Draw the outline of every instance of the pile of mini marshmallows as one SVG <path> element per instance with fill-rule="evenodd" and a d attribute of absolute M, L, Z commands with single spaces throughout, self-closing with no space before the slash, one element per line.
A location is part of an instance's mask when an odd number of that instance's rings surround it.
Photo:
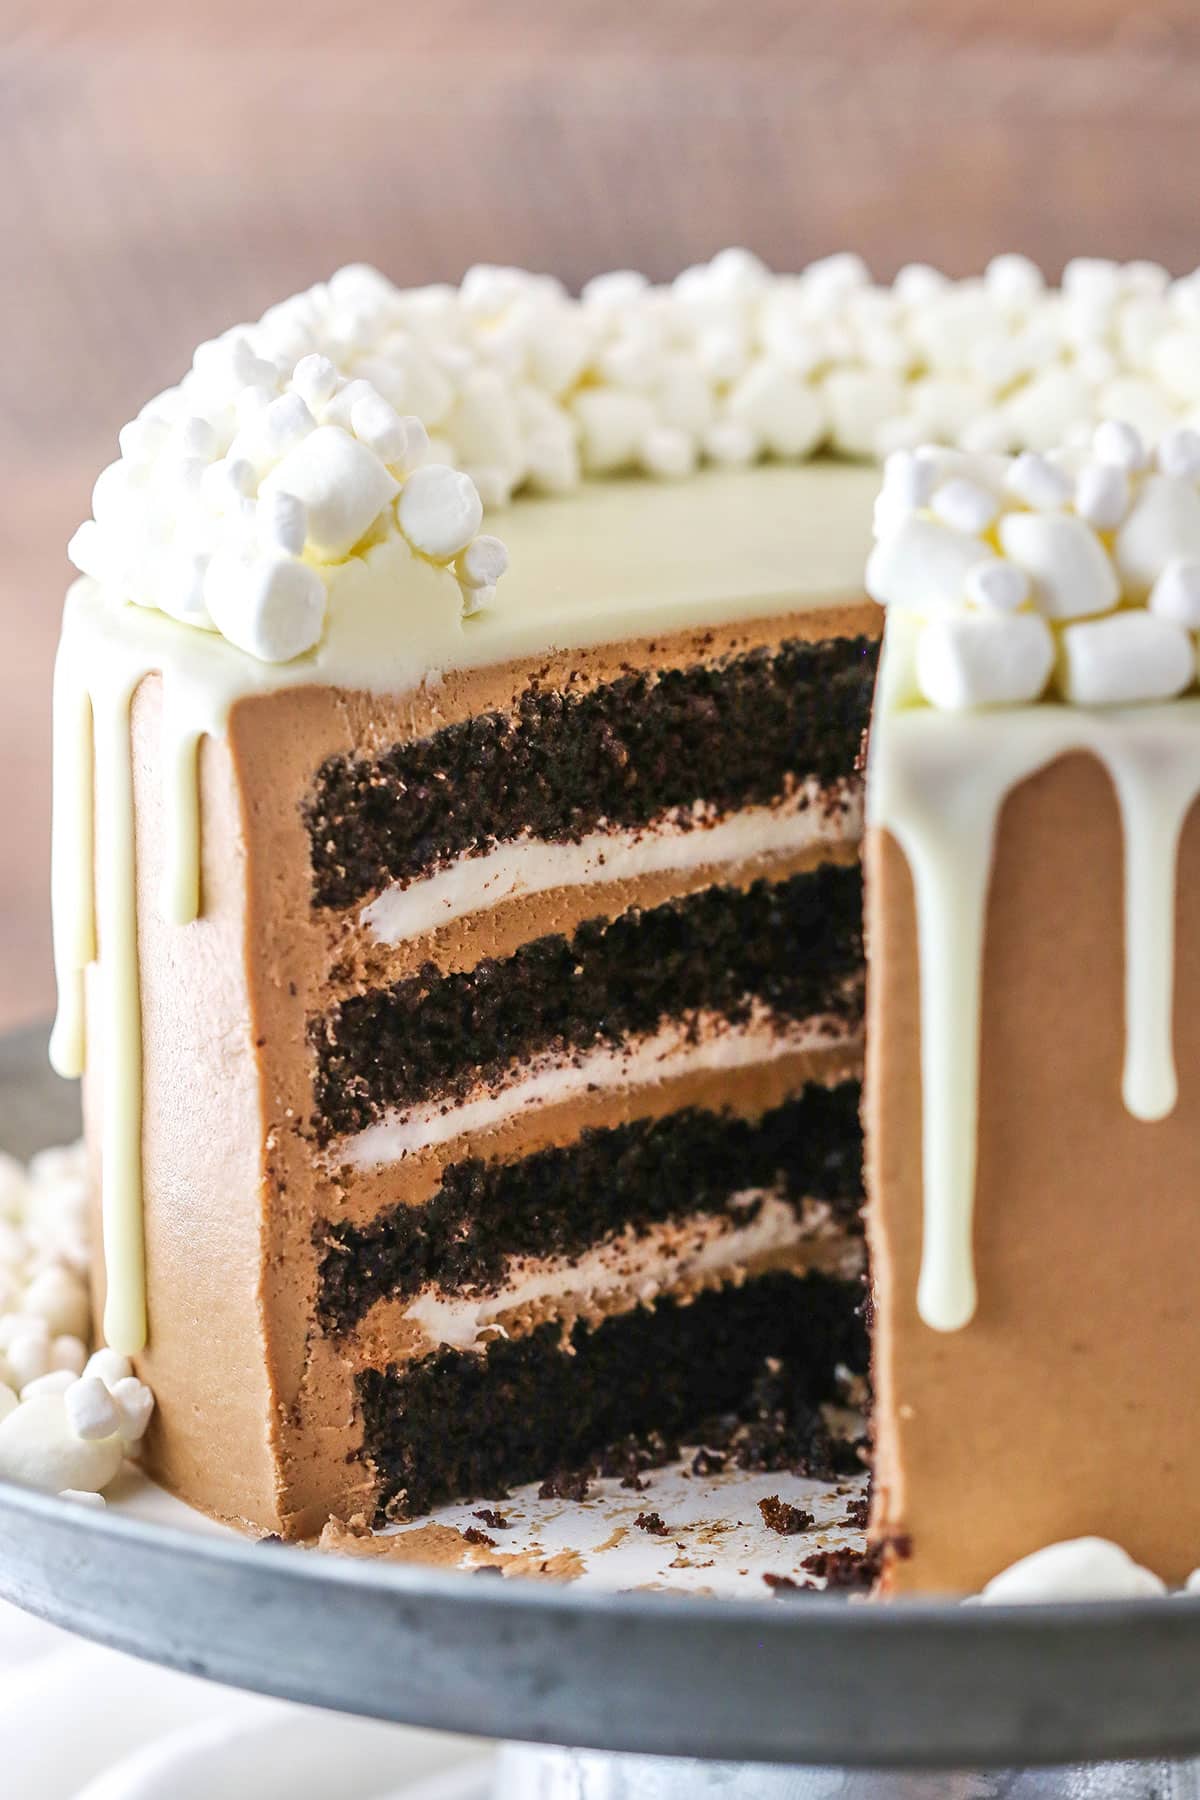
<path fill-rule="evenodd" d="M 1152 459 L 1133 427 L 1111 420 L 1098 426 L 1082 445 L 1045 455 L 1027 451 L 1012 459 L 929 448 L 890 457 L 876 509 L 876 541 L 867 568 L 867 590 L 881 603 L 912 616 L 917 624 L 915 676 L 921 695 L 935 707 L 954 711 L 1035 702 L 1050 694 L 1075 705 L 1092 707 L 1169 700 L 1191 688 L 1196 678 L 1200 604 L 1200 432 L 1180 427 L 1162 438 Z"/>
<path fill-rule="evenodd" d="M 481 532 L 483 502 L 468 474 L 429 460 L 429 438 L 419 418 L 400 416 L 369 380 L 344 377 L 326 355 L 260 357 L 239 333 L 198 349 L 193 369 L 180 388 L 154 402 L 120 434 L 121 458 L 101 472 L 93 493 L 93 517 L 74 534 L 68 554 L 79 569 L 131 601 L 158 608 L 184 623 L 218 632 L 240 649 L 268 663 L 287 662 L 315 647 L 323 634 L 328 598 L 323 572 L 373 543 L 398 534 L 419 557 L 454 569 L 465 616 L 490 600 L 508 561 L 501 541 Z"/>
<path fill-rule="evenodd" d="M 127 1359 L 105 1348 L 88 1355 L 90 1312 L 86 1273 L 90 1258 L 86 1219 L 86 1183 L 82 1146 L 41 1152 L 26 1169 L 10 1157 L 0 1156 L 0 1479 L 94 1504 L 146 1430 L 154 1406 L 151 1390 L 136 1378 Z"/>
<path fill-rule="evenodd" d="M 834 255 L 794 275 L 773 275 L 750 253 L 732 248 L 661 287 L 628 270 L 596 277 L 575 300 L 553 279 L 507 268 L 475 267 L 460 284 L 401 291 L 372 269 L 354 265 L 198 349 L 191 371 L 121 432 L 121 459 L 103 473 L 71 553 L 78 566 L 129 599 L 223 634 L 265 660 L 290 660 L 320 639 L 330 570 L 386 535 L 402 535 L 418 554 L 455 568 L 467 611 L 486 601 L 505 563 L 501 545 L 478 537 L 480 505 L 501 506 L 518 490 L 566 493 L 586 477 L 636 469 L 663 480 L 687 477 L 701 461 L 730 465 L 832 452 L 867 459 L 931 441 L 989 453 L 1052 447 L 1082 420 L 1126 419 L 1153 442 L 1175 427 L 1200 421 L 1200 273 L 1175 282 L 1155 264 L 1072 261 L 1055 290 L 1025 257 L 998 256 L 979 278 L 952 282 L 925 264 L 905 267 L 890 286 L 875 285 L 860 258 Z"/>

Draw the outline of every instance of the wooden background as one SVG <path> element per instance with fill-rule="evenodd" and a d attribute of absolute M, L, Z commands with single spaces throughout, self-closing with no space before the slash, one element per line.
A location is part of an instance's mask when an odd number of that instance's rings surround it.
<path fill-rule="evenodd" d="M 552 269 L 574 282 L 601 267 L 635 265 L 662 276 L 733 241 L 784 267 L 845 246 L 863 251 L 882 275 L 915 258 L 966 273 L 999 249 L 1025 249 L 1055 272 L 1071 253 L 1158 257 L 1180 273 L 1200 262 L 1195 171 L 1200 143 L 1200 8 L 1191 0 L 1133 7 L 1128 0 L 474 0 L 209 0 L 58 0 L 0 0 L 0 765 L 6 821 L 0 840 L 0 1027 L 45 1013 L 51 1003 L 46 886 L 49 670 L 67 569 L 63 549 L 124 419 L 183 370 L 196 341 L 352 259 L 372 260 L 403 282 L 457 277 L 472 260 L 501 260 Z"/>

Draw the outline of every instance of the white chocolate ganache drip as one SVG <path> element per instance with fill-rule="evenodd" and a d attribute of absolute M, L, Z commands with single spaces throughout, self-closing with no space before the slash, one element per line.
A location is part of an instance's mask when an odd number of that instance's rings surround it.
<path fill-rule="evenodd" d="M 920 982 L 924 1235 L 917 1310 L 931 1328 L 953 1332 L 971 1321 L 977 1301 L 972 1249 L 985 921 L 996 827 L 1005 799 L 1023 780 L 1069 752 L 1088 751 L 1103 764 L 1114 786 L 1123 834 L 1125 1048 L 1121 1093 L 1131 1115 L 1150 1122 L 1169 1115 L 1177 1099 L 1172 1020 L 1177 851 L 1183 824 L 1200 791 L 1200 716 L 1194 635 L 1200 624 L 1200 528 L 1200 440 L 1190 433 L 1163 442 L 1154 471 L 1135 433 L 1100 428 L 1090 449 L 1043 459 L 971 463 L 935 451 L 892 466 L 885 482 L 867 585 L 890 611 L 868 768 L 867 821 L 896 838 L 911 869 L 916 905 Z M 1104 527 L 1087 521 L 1089 496 L 1108 489 Z"/>
<path fill-rule="evenodd" d="M 401 291 L 371 269 L 351 268 L 201 347 L 182 383 L 151 400 L 120 435 L 121 458 L 102 473 L 70 554 L 85 576 L 69 597 L 55 690 L 54 940 L 60 999 L 52 1056 L 62 1073 L 78 1074 L 86 1061 L 83 970 L 95 958 L 97 890 L 105 940 L 90 1037 L 101 1055 L 108 1341 L 133 1351 L 146 1337 L 140 1196 L 140 1039 L 130 706 L 142 678 L 161 674 L 166 826 L 164 916 L 185 925 L 199 906 L 198 748 L 241 696 L 314 682 L 395 694 L 450 669 L 761 615 L 858 593 L 870 475 L 844 464 L 810 470 L 803 500 L 786 469 L 747 466 L 834 454 L 867 459 L 934 437 L 981 452 L 1041 446 L 1081 421 L 1121 412 L 1155 439 L 1190 416 L 1199 313 L 1197 277 L 1174 282 L 1156 265 L 1074 262 L 1055 291 L 1023 257 L 997 257 L 980 278 L 955 283 L 916 265 L 880 288 L 855 256 L 830 257 L 795 275 L 774 276 L 750 254 L 732 249 L 660 288 L 627 271 L 597 278 L 575 300 L 555 281 L 509 269 L 475 268 L 460 286 Z M 480 530 L 482 510 L 523 494 L 512 531 L 566 549 L 552 571 L 509 576 L 495 605 L 505 546 Z M 630 473 L 655 476 L 668 523 L 644 502 L 598 507 L 587 546 L 589 478 Z M 629 540 L 619 583 L 598 543 L 616 531 Z M 1079 641 L 1078 681 L 1094 679 L 1097 654 Z M 1088 504 L 1112 508 L 1111 482 Z M 1187 575 L 1175 600 L 1190 606 Z"/>

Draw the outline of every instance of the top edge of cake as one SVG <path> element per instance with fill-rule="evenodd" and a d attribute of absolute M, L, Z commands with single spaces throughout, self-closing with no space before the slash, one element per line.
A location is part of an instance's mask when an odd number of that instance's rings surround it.
<path fill-rule="evenodd" d="M 152 399 L 120 435 L 121 457 L 98 478 L 90 519 L 72 540 L 71 557 L 111 595 L 233 644 L 241 657 L 280 666 L 313 655 L 336 630 L 345 588 L 378 580 L 376 646 L 392 633 L 430 666 L 493 659 L 509 634 L 550 646 L 578 625 L 572 610 L 496 589 L 513 555 L 483 526 L 483 512 L 519 496 L 557 496 L 564 506 L 597 492 L 592 478 L 642 472 L 657 500 L 621 504 L 664 509 L 704 464 L 734 474 L 766 459 L 796 462 L 828 453 L 871 461 L 898 447 L 942 439 L 981 453 L 1044 447 L 1099 416 L 1131 416 L 1152 438 L 1187 420 L 1200 392 L 1192 378 L 1200 337 L 1198 278 L 1173 281 L 1158 265 L 1072 262 L 1055 290 L 1024 257 L 996 257 L 981 277 L 955 281 L 916 264 L 880 287 L 855 255 L 831 256 L 794 275 L 773 275 L 747 251 L 729 250 L 660 287 L 629 271 L 596 277 L 575 299 L 553 278 L 490 266 L 470 270 L 461 285 L 400 290 L 372 269 L 355 265 L 199 348 L 181 384 Z M 824 598 L 860 593 L 855 565 L 864 544 L 856 503 L 845 562 L 832 569 Z M 527 553 L 524 497 L 502 524 L 511 550 Z M 716 548 L 701 508 L 692 569 Z M 752 512 L 738 523 L 740 549 L 754 558 L 758 523 Z M 697 603 L 728 620 L 737 592 Z M 793 583 L 752 598 L 790 605 Z M 870 473 L 840 470 L 841 481 L 869 483 Z"/>

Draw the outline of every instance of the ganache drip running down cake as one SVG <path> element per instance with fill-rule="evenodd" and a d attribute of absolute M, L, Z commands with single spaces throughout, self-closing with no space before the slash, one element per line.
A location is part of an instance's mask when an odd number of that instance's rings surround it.
<path fill-rule="evenodd" d="M 552 279 L 478 268 L 459 287 L 402 291 L 355 267 L 198 350 L 190 373 L 127 426 L 78 536 L 55 685 L 55 1066 L 85 1079 L 105 1337 L 156 1394 L 143 1460 L 170 1489 L 221 1518 L 299 1538 L 335 1519 L 385 1522 L 582 1463 L 633 1431 L 679 1436 L 744 1403 L 767 1364 L 817 1406 L 874 1365 L 872 1534 L 884 1589 L 972 1589 L 1039 1545 L 1085 1532 L 1113 1537 L 1165 1578 L 1180 1579 L 1200 1551 L 1200 1475 L 1176 1425 L 1200 1356 L 1200 1329 L 1173 1272 L 1196 1249 L 1191 1196 L 1200 1174 L 1192 1050 L 1197 859 L 1196 636 L 1200 626 L 1199 290 L 1146 264 L 1073 263 L 1055 290 L 1018 256 L 960 283 L 914 265 L 883 289 L 849 256 L 782 278 L 733 251 L 661 288 L 621 272 L 570 298 Z"/>

